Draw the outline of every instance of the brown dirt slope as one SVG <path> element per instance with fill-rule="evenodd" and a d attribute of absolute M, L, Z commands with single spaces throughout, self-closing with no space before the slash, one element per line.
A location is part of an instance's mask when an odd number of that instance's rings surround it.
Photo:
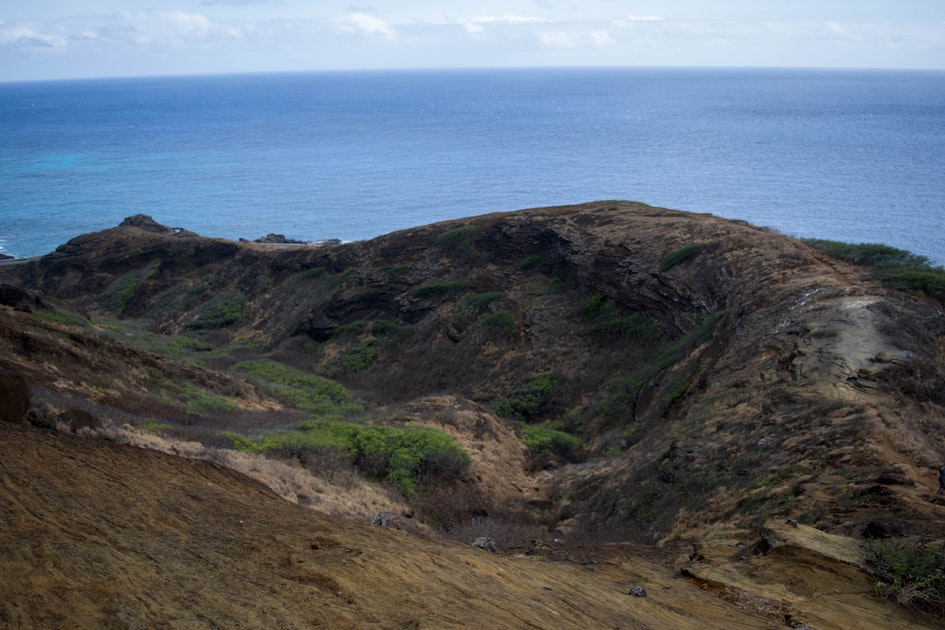
<path fill-rule="evenodd" d="M 888 628 L 935 627 L 885 601 L 866 597 L 866 578 L 839 560 L 811 551 L 742 561 L 734 577 L 720 576 L 721 566 L 735 564 L 701 550 L 683 578 L 671 562 L 636 556 L 615 547 L 601 562 L 582 566 L 499 556 L 459 544 L 418 538 L 396 530 L 341 521 L 285 502 L 257 483 L 217 465 L 6 423 L 0 425 L 0 626 L 12 628 L 53 627 L 99 628 L 160 627 L 189 628 L 438 628 L 457 627 L 548 628 L 764 628 L 815 620 L 816 628 L 866 627 L 881 619 Z M 804 581 L 760 588 L 786 566 Z M 645 588 L 646 598 L 628 595 L 634 585 Z"/>

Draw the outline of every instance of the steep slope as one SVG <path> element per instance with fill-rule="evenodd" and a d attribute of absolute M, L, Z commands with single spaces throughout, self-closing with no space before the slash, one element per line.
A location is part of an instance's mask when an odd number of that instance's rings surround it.
<path fill-rule="evenodd" d="M 865 627 L 882 618 L 885 628 L 935 627 L 936 621 L 896 608 L 892 602 L 868 597 L 869 583 L 843 558 L 794 537 L 780 547 L 794 554 L 763 556 L 739 564 L 702 548 L 683 576 L 675 564 L 615 547 L 604 556 L 592 550 L 585 565 L 551 563 L 537 558 L 499 556 L 465 545 L 410 536 L 397 530 L 342 521 L 287 503 L 253 481 L 218 466 L 103 442 L 0 422 L 0 626 L 12 628 L 53 627 L 100 628 L 153 627 L 224 628 L 489 628 L 771 628 L 811 621 L 816 628 Z M 786 566 L 805 579 L 785 588 L 771 585 L 763 576 Z M 633 587 L 643 588 L 646 597 L 628 595 Z M 805 591 L 826 584 L 825 592 Z"/>
<path fill-rule="evenodd" d="M 234 347 L 230 353 L 207 352 L 203 365 L 223 371 L 259 355 L 335 379 L 379 405 L 446 393 L 471 399 L 499 412 L 523 431 L 553 437 L 533 451 L 535 467 L 558 466 L 545 480 L 545 524 L 610 538 L 650 541 L 719 529 L 750 527 L 776 515 L 843 532 L 882 531 L 940 536 L 945 529 L 933 491 L 934 470 L 945 457 L 943 346 L 945 319 L 939 302 L 889 291 L 866 279 L 863 270 L 830 259 L 792 238 L 742 223 L 629 203 L 599 203 L 481 216 L 408 230 L 365 242 L 318 247 L 272 247 L 202 238 L 137 216 L 114 230 L 79 237 L 37 262 L 17 268 L 17 282 L 87 310 L 137 322 L 163 335 L 186 335 L 209 348 Z"/>

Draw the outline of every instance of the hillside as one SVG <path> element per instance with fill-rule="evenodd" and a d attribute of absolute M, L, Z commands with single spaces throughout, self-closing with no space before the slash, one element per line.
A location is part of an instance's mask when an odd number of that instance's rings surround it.
<path fill-rule="evenodd" d="M 927 623 L 907 610 L 873 596 L 860 547 L 875 539 L 934 542 L 945 537 L 945 500 L 935 496 L 935 472 L 945 461 L 945 314 L 938 300 L 884 288 L 863 268 L 844 263 L 789 237 L 743 223 L 620 201 L 480 216 L 398 232 L 366 242 L 308 245 L 235 242 L 206 238 L 138 215 L 114 229 L 78 237 L 38 260 L 0 265 L 0 346 L 11 419 L 59 429 L 60 438 L 35 429 L 5 428 L 5 497 L 31 515 L 38 500 L 21 480 L 51 473 L 38 462 L 80 461 L 88 503 L 78 508 L 62 486 L 55 518 L 16 523 L 88 542 L 63 524 L 107 513 L 114 484 L 176 522 L 196 508 L 221 536 L 234 536 L 217 504 L 199 490 L 206 475 L 223 475 L 233 503 L 269 522 L 259 532 L 288 531 L 297 538 L 301 520 L 329 529 L 338 545 L 391 555 L 374 579 L 391 581 L 390 602 L 411 588 L 453 589 L 466 597 L 454 616 L 437 617 L 415 601 L 401 611 L 422 626 L 459 625 L 476 601 L 539 597 L 494 583 L 507 570 L 526 580 L 556 580 L 573 604 L 565 617 L 558 600 L 524 610 L 498 603 L 480 619 L 508 626 L 573 626 L 679 627 L 699 609 L 704 627 L 744 613 L 744 627 L 807 621 L 814 627 L 844 627 L 837 615 L 885 616 L 891 624 Z M 347 584 L 305 613 L 361 626 L 401 627 L 412 620 L 384 621 L 384 595 L 368 606 L 356 595 L 375 590 L 347 574 L 348 566 L 302 584 Z M 291 594 L 270 582 L 278 557 L 307 542 L 270 537 L 254 551 L 243 576 L 270 594 L 274 611 Z M 152 514 L 132 545 L 124 522 L 93 534 L 111 551 L 162 544 L 162 520 Z M 668 594 L 662 611 L 620 592 L 629 565 Z M 166 593 L 159 605 L 128 602 L 130 619 L 163 619 L 181 597 Z M 188 523 L 172 530 L 201 556 L 213 546 Z M 44 606 L 5 608 L 10 625 L 38 623 Z M 221 468 L 191 460 L 209 459 L 257 478 L 301 510 Z M 417 553 L 447 572 L 434 578 L 429 566 L 393 568 L 396 556 Z M 381 510 L 391 515 L 388 529 L 345 525 L 320 512 L 367 524 Z M 5 541 L 5 561 L 12 572 L 34 562 Z M 154 566 L 185 565 L 164 546 L 148 553 Z M 825 602 L 820 571 L 850 586 Z M 189 458 L 183 469 L 170 457 L 103 443 L 103 438 Z M 467 546 L 480 535 L 494 540 L 498 557 Z M 160 587 L 179 589 L 189 580 L 182 567 Z M 182 489 L 162 503 L 146 484 Z M 20 593 L 40 597 L 43 585 L 19 583 Z M 187 624 L 232 627 L 232 622 L 190 618 Z M 209 599 L 247 588 L 232 581 Z M 87 620 L 117 619 L 101 606 Z M 57 568 L 68 558 L 44 549 Z M 817 575 L 788 571 L 796 561 Z M 141 472 L 106 475 L 129 465 Z M 471 573 L 458 578 L 462 558 Z M 768 570 L 785 580 L 761 579 Z"/>

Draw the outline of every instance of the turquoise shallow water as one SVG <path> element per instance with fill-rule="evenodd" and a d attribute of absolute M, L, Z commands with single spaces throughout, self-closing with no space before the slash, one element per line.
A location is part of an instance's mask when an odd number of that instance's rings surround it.
<path fill-rule="evenodd" d="M 0 252 L 18 256 L 40 255 L 79 234 L 116 225 L 124 217 L 138 212 L 211 236 L 256 238 L 272 231 L 303 239 L 361 239 L 416 225 L 487 212 L 606 199 L 622 199 L 746 220 L 791 234 L 856 242 L 883 242 L 945 261 L 945 72 L 662 69 L 529 70 L 332 73 L 74 81 L 0 84 Z"/>

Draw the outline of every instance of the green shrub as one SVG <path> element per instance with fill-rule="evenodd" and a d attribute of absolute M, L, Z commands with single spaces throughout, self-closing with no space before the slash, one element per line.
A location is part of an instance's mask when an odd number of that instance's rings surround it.
<path fill-rule="evenodd" d="M 485 308 L 497 300 L 501 299 L 503 295 L 501 292 L 488 292 L 484 293 L 481 293 L 471 297 L 469 300 L 469 304 L 472 308 L 479 309 Z"/>
<path fill-rule="evenodd" d="M 609 418 L 626 418 L 633 419 L 638 398 L 647 377 L 641 374 L 636 374 L 618 380 L 607 397 L 602 400 L 599 407 L 600 413 Z"/>
<path fill-rule="evenodd" d="M 883 540 L 870 543 L 865 548 L 867 562 L 874 579 L 874 586 L 878 595 L 885 597 L 893 597 L 900 604 L 945 616 L 945 544 L 930 545 L 919 542 L 900 540 Z"/>
<path fill-rule="evenodd" d="M 352 345 L 330 359 L 322 368 L 323 373 L 330 377 L 336 377 L 357 372 L 370 366 L 377 358 L 376 346 L 379 340 L 375 337 L 368 337 Z"/>
<path fill-rule="evenodd" d="M 726 311 L 718 311 L 708 315 L 704 321 L 695 329 L 691 336 L 691 341 L 694 345 L 699 346 L 711 340 L 718 325 L 726 314 Z"/>
<path fill-rule="evenodd" d="M 195 329 L 205 331 L 220 329 L 242 321 L 244 306 L 247 300 L 246 296 L 240 291 L 230 291 L 219 296 L 210 302 L 191 327 Z"/>
<path fill-rule="evenodd" d="M 803 239 L 804 242 L 835 258 L 848 261 L 859 265 L 888 267 L 925 268 L 931 267 L 929 259 L 905 250 L 895 248 L 884 244 L 868 243 L 854 244 L 821 239 Z"/>
<path fill-rule="evenodd" d="M 607 336 L 632 339 L 642 343 L 649 344 L 659 342 L 664 336 L 662 328 L 651 319 L 642 313 L 622 314 L 616 302 L 603 294 L 597 294 L 587 299 L 583 306 L 583 312 L 591 321 L 591 332 Z"/>
<path fill-rule="evenodd" d="M 515 315 L 509 311 L 499 311 L 486 316 L 483 321 L 483 325 L 488 329 L 504 335 L 510 335 L 517 329 L 517 323 Z"/>
<path fill-rule="evenodd" d="M 421 299 L 439 296 L 460 293 L 469 285 L 464 281 L 458 280 L 459 281 L 444 282 L 421 286 L 414 289 L 413 294 L 416 297 Z"/>
<path fill-rule="evenodd" d="M 581 444 L 580 439 L 563 431 L 540 425 L 521 425 L 522 443 L 528 448 L 531 455 L 536 458 L 541 458 L 553 455 L 563 458 L 568 461 L 573 461 L 576 457 L 577 451 Z"/>
<path fill-rule="evenodd" d="M 272 393 L 290 400 L 297 408 L 319 414 L 345 414 L 360 411 L 364 407 L 354 401 L 353 396 L 340 384 L 323 377 L 301 371 L 273 361 L 262 360 L 239 363 L 232 368 L 235 372 L 248 375 L 261 386 Z"/>
<path fill-rule="evenodd" d="M 56 307 L 47 311 L 39 310 L 34 313 L 37 317 L 43 320 L 65 325 L 77 327 L 84 327 L 88 325 L 89 320 L 75 312 Z"/>
<path fill-rule="evenodd" d="M 820 239 L 804 239 L 804 242 L 835 258 L 871 267 L 873 277 L 881 281 L 884 286 L 907 291 L 918 294 L 931 294 L 940 298 L 945 296 L 945 269 L 933 266 L 928 258 L 908 251 L 881 244 L 852 244 Z"/>
<path fill-rule="evenodd" d="M 428 474 L 453 479 L 465 472 L 470 462 L 469 456 L 445 433 L 428 427 L 407 427 L 371 426 L 362 428 L 354 436 L 353 445 L 356 465 L 368 474 L 394 482 L 409 494 L 416 491 L 417 484 Z"/>
<path fill-rule="evenodd" d="M 406 339 L 411 334 L 411 329 L 406 326 L 402 326 L 392 321 L 382 319 L 373 321 L 370 328 L 370 333 L 378 337 L 383 337 L 394 343 L 399 343 Z"/>
<path fill-rule="evenodd" d="M 471 246 L 472 237 L 476 230 L 476 226 L 468 225 L 447 232 L 438 239 L 437 243 L 441 248 L 451 251 L 463 251 L 468 250 Z"/>
<path fill-rule="evenodd" d="M 143 280 L 140 270 L 134 270 L 123 275 L 115 280 L 105 289 L 100 299 L 100 303 L 103 308 L 114 313 L 121 314 L 127 304 L 138 290 Z"/>
<path fill-rule="evenodd" d="M 256 452 L 282 451 L 297 454 L 304 450 L 331 450 L 343 453 L 367 476 L 392 482 L 407 494 L 415 493 L 419 484 L 429 480 L 445 480 L 461 478 L 467 471 L 471 461 L 468 455 L 451 437 L 439 430 L 427 427 L 406 426 L 362 425 L 337 421 L 314 421 L 300 424 L 297 430 L 268 434 L 258 441 L 233 433 L 226 436 L 233 440 L 234 448 Z"/>
<path fill-rule="evenodd" d="M 556 387 L 556 380 L 552 372 L 544 372 L 533 377 L 513 390 L 508 397 L 496 404 L 495 409 L 496 413 L 503 418 L 516 419 L 526 419 L 538 416 L 548 404 Z"/>
<path fill-rule="evenodd" d="M 189 383 L 169 383 L 169 388 L 174 392 L 170 397 L 170 401 L 182 403 L 187 413 L 200 416 L 208 416 L 218 413 L 225 413 L 239 411 L 241 407 L 236 402 L 226 397 L 203 390 Z"/>
<path fill-rule="evenodd" d="M 704 244 L 694 243 L 682 247 L 664 256 L 660 262 L 660 271 L 664 272 L 678 265 L 682 264 L 691 260 L 698 256 L 704 250 Z"/>
<path fill-rule="evenodd" d="M 613 304 L 613 301 L 603 294 L 596 294 L 585 301 L 583 306 L 585 313 L 591 317 L 597 317 L 605 307 L 607 304 Z"/>
<path fill-rule="evenodd" d="M 521 271 L 525 271 L 538 270 L 544 266 L 544 261 L 540 255 L 534 254 L 527 257 L 517 264 L 517 268 Z"/>
<path fill-rule="evenodd" d="M 160 260 L 154 259 L 147 266 L 129 271 L 110 283 L 101 296 L 100 303 L 103 308 L 112 312 L 121 314 L 129 302 L 137 292 L 144 281 L 154 276 L 160 267 Z"/>

